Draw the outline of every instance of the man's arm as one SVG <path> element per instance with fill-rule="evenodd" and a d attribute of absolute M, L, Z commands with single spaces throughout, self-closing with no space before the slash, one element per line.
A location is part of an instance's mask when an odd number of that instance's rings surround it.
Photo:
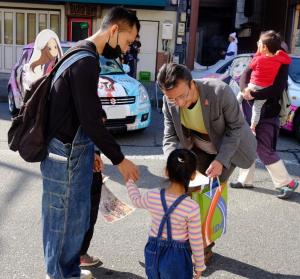
<path fill-rule="evenodd" d="M 179 141 L 176 133 L 172 117 L 167 104 L 165 97 L 163 97 L 163 107 L 162 109 L 164 117 L 164 128 L 163 147 L 163 151 L 165 155 L 169 155 L 172 151 L 176 149 Z"/>
<path fill-rule="evenodd" d="M 95 58 L 89 57 L 76 62 L 70 69 L 71 73 L 70 85 L 72 92 L 73 98 L 79 121 L 83 129 L 98 148 L 111 160 L 114 165 L 118 165 L 118 169 L 126 182 L 128 179 L 137 180 L 139 177 L 139 172 L 136 166 L 130 161 L 125 159 L 120 147 L 103 124 L 102 118 L 103 116 L 101 102 L 97 94 L 97 89 L 99 78 L 99 67 L 98 62 Z"/>
<path fill-rule="evenodd" d="M 251 73 L 252 71 L 249 66 L 244 70 L 244 71 L 241 76 L 239 81 L 239 85 L 242 92 L 246 87 L 247 87 L 250 80 Z"/>
<path fill-rule="evenodd" d="M 220 148 L 215 160 L 219 161 L 224 167 L 229 168 L 231 163 L 231 159 L 234 155 L 238 148 L 240 143 L 241 133 L 242 128 L 245 122 L 245 121 L 239 107 L 239 105 L 235 96 L 231 89 L 228 85 L 220 87 L 216 89 L 221 91 L 217 93 L 221 103 L 223 116 L 225 124 L 225 129 Z"/>
<path fill-rule="evenodd" d="M 75 107 L 81 126 L 86 133 L 95 144 L 112 162 L 115 165 L 120 164 L 124 157 L 119 146 L 104 125 L 101 118 L 102 114 L 101 111 L 102 109 L 101 102 L 97 94 L 97 89 L 99 77 L 99 68 L 98 61 L 92 57 L 89 57 L 82 59 L 75 63 L 70 68 L 70 87 L 71 89 Z"/>

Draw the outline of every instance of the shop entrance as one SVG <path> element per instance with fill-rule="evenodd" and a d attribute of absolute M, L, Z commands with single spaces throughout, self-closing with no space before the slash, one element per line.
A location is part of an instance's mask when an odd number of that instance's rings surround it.
<path fill-rule="evenodd" d="M 76 42 L 80 40 L 86 39 L 88 37 L 92 35 L 92 19 L 90 18 L 69 18 L 68 23 L 68 41 L 71 41 Z"/>

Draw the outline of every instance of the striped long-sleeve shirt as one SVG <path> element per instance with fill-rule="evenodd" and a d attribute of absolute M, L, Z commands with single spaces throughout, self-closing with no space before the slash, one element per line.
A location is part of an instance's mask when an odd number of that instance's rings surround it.
<path fill-rule="evenodd" d="M 179 241 L 184 241 L 189 240 L 194 258 L 196 270 L 203 271 L 206 267 L 204 261 L 204 252 L 201 228 L 200 209 L 197 203 L 189 197 L 187 197 L 179 204 L 171 214 L 170 217 L 172 229 L 172 239 Z M 126 185 L 130 199 L 135 207 L 147 209 L 150 213 L 152 218 L 151 227 L 149 233 L 150 236 L 157 237 L 158 232 L 161 221 L 164 214 L 164 210 L 161 201 L 159 190 L 152 190 L 147 192 L 142 196 L 139 190 L 133 181 L 128 181 Z M 174 203 L 178 196 L 166 192 L 166 201 L 168 208 Z M 163 230 L 162 238 L 167 238 L 166 225 Z"/>

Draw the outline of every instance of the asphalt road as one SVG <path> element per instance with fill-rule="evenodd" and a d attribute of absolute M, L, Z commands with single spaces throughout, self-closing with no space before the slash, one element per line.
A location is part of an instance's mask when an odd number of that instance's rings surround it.
<path fill-rule="evenodd" d="M 203 276 L 214 279 L 225 278 L 231 279 L 238 278 L 265 279 L 300 278 L 300 197 L 299 190 L 290 201 L 283 201 L 276 198 L 274 189 L 270 178 L 265 168 L 257 161 L 257 172 L 254 190 L 237 190 L 229 189 L 228 214 L 228 227 L 227 234 L 218 240 L 214 249 L 215 253 L 212 263 L 207 269 Z M 10 124 L 10 119 L 7 109 L 7 104 L 1 102 L 0 110 L 0 279 L 29 278 L 45 278 L 42 249 L 41 230 L 41 179 L 39 169 L 39 164 L 30 164 L 25 162 L 15 153 L 8 150 L 6 134 Z M 99 256 L 103 262 L 102 266 L 92 270 L 95 278 L 135 279 L 145 278 L 143 250 L 147 237 L 148 226 L 150 219 L 146 211 L 137 209 L 132 214 L 121 220 L 112 224 L 105 223 L 100 215 L 95 228 L 95 233 L 88 253 Z M 164 163 L 161 147 L 163 126 L 162 121 L 162 115 L 154 110 L 152 126 L 142 132 L 136 132 L 117 136 L 117 140 L 122 146 L 124 153 L 140 167 L 141 178 L 137 185 L 143 188 L 151 188 L 161 186 Z M 284 134 L 280 136 L 278 148 L 292 176 L 299 179 L 300 173 L 300 151 L 299 144 L 292 136 Z M 115 167 L 106 159 L 105 174 L 110 176 L 107 186 L 124 202 L 130 203 L 122 180 Z M 232 179 L 236 178 L 237 172 L 234 172 Z"/>

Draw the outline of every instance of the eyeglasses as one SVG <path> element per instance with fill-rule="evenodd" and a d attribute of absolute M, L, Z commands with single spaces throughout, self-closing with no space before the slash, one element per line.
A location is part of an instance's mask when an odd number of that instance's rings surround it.
<path fill-rule="evenodd" d="M 166 99 L 169 105 L 172 106 L 176 106 L 176 105 L 178 102 L 180 100 L 185 101 L 188 96 L 190 91 L 188 87 L 186 93 L 183 94 L 175 98 L 168 98 L 166 95 Z"/>

